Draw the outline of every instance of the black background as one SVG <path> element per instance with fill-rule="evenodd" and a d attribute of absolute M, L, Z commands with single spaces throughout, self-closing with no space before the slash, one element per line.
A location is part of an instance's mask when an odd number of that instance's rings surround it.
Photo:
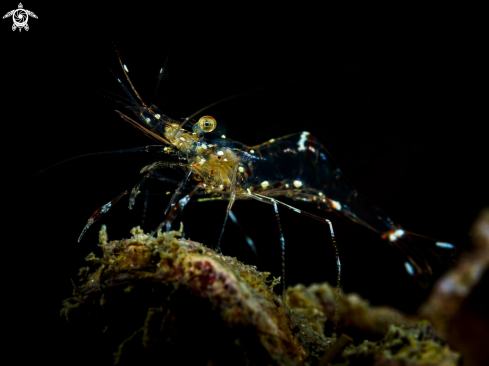
<path fill-rule="evenodd" d="M 11 31 L 12 19 L 0 21 L 2 48 L 2 135 L 3 195 L 7 202 L 3 256 L 3 296 L 5 321 L 15 319 L 14 343 L 18 345 L 19 357 L 49 357 L 53 364 L 61 363 L 77 347 L 64 320 L 58 316 L 62 299 L 71 295 L 71 284 L 89 251 L 97 253 L 96 241 L 101 222 L 107 224 L 110 239 L 128 236 L 130 228 L 141 223 L 144 196 L 139 197 L 134 212 L 127 211 L 127 199 L 117 205 L 77 244 L 78 235 L 93 211 L 136 183 L 143 163 L 141 157 L 126 155 L 96 156 L 66 163 L 26 181 L 32 174 L 58 161 L 81 154 L 142 146 L 154 143 L 119 118 L 112 110 L 122 108 L 98 95 L 99 87 L 122 95 L 108 68 L 123 77 L 110 41 L 118 46 L 136 87 L 145 101 L 151 99 L 158 71 L 176 36 L 168 64 L 169 78 L 163 82 L 156 104 L 172 118 L 182 118 L 210 103 L 236 93 L 297 78 L 304 79 L 259 91 L 224 103 L 206 111 L 227 128 L 226 136 L 250 145 L 303 130 L 311 131 L 326 147 L 356 187 L 407 229 L 468 248 L 470 224 L 488 201 L 485 155 L 487 117 L 483 110 L 482 75 L 476 43 L 477 31 L 467 28 L 464 15 L 421 8 L 357 8 L 261 6 L 244 3 L 218 6 L 136 2 L 132 5 L 53 5 L 30 1 L 22 4 L 40 17 L 29 21 L 30 31 Z M 369 231 L 343 218 L 332 216 L 343 266 L 343 288 L 360 293 L 374 304 L 390 304 L 413 312 L 427 293 L 405 274 L 401 261 L 385 242 Z M 336 268 L 326 226 L 284 210 L 282 220 L 287 248 L 287 284 L 334 281 Z M 237 202 L 233 209 L 245 231 L 255 240 L 261 259 L 257 264 L 235 226 L 229 223 L 222 245 L 222 251 L 280 276 L 280 245 L 272 208 L 257 202 Z M 213 246 L 221 230 L 226 203 L 190 203 L 183 216 L 189 238 Z M 145 229 L 149 230 L 159 223 L 168 195 L 150 196 Z M 152 193 L 166 192 L 169 187 L 152 183 Z M 18 5 L 13 2 L 2 4 L 4 14 Z M 325 216 L 315 208 L 296 204 L 300 208 Z"/>

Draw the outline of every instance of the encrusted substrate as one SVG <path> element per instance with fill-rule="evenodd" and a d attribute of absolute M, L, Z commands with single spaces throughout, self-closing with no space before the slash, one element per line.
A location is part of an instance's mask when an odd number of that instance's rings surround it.
<path fill-rule="evenodd" d="M 267 280 L 269 273 L 263 273 L 230 257 L 224 256 L 198 243 L 179 238 L 181 232 L 158 233 L 156 237 L 145 234 L 138 228 L 131 230 L 132 238 L 109 242 L 104 226 L 99 237 L 103 258 L 97 258 L 92 252 L 87 258 L 93 266 L 81 268 L 82 285 L 75 288 L 73 297 L 64 301 L 62 315 L 87 333 L 85 350 L 89 351 L 97 343 L 106 342 L 103 348 L 114 352 L 116 362 L 123 364 L 143 364 L 282 365 L 372 364 L 407 365 L 456 364 L 459 355 L 441 345 L 428 324 L 397 327 L 389 324 L 414 323 L 417 319 L 407 317 L 391 308 L 371 308 L 366 301 L 354 295 L 340 295 L 339 330 L 358 330 L 364 334 L 387 334 L 381 343 L 363 343 L 356 347 L 348 346 L 348 337 L 342 337 L 337 343 L 325 336 L 324 328 L 332 323 L 335 303 L 335 289 L 327 284 L 316 284 L 309 287 L 298 285 L 287 290 L 287 306 L 283 306 L 281 299 L 272 291 L 279 279 Z M 92 338 L 97 329 L 105 333 L 103 338 Z"/>
<path fill-rule="evenodd" d="M 434 329 L 428 321 L 421 321 L 414 327 L 390 325 L 387 333 L 381 341 L 377 342 L 370 342 L 366 340 L 361 344 L 357 346 L 352 345 L 348 347 L 342 352 L 341 357 L 337 358 L 335 365 L 381 365 L 398 366 L 421 365 L 445 366 L 450 365 L 459 365 L 460 355 L 441 344 L 438 340 Z"/>
<path fill-rule="evenodd" d="M 388 330 L 391 324 L 399 324 L 415 325 L 420 319 L 414 316 L 409 316 L 391 307 L 385 306 L 370 306 L 369 302 L 358 295 L 354 293 L 346 294 L 340 291 L 339 306 L 339 314 L 338 329 L 349 334 L 355 333 L 355 335 L 366 336 L 378 335 L 379 337 L 384 335 Z M 320 284 L 313 284 L 307 287 L 301 284 L 287 288 L 287 306 L 293 310 L 294 316 L 300 316 L 306 318 L 309 323 L 315 327 L 319 327 L 324 328 L 324 319 L 320 327 L 317 323 L 310 315 L 312 311 L 318 311 L 327 317 L 326 328 L 332 332 L 335 307 L 335 299 L 336 289 L 325 282 Z"/>

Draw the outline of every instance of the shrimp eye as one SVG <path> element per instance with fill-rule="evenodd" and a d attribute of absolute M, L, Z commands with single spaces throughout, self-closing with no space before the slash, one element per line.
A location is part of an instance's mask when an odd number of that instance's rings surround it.
<path fill-rule="evenodd" d="M 202 116 L 197 123 L 198 127 L 204 132 L 210 132 L 214 130 L 216 128 L 217 124 L 216 120 L 213 117 L 209 116 Z"/>

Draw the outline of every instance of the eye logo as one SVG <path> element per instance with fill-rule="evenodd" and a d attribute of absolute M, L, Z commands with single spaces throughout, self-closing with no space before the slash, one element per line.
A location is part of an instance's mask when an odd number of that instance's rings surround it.
<path fill-rule="evenodd" d="M 12 30 L 15 31 L 18 27 L 19 33 L 23 27 L 27 32 L 29 29 L 29 27 L 27 23 L 30 16 L 37 19 L 39 17 L 32 12 L 23 8 L 23 4 L 19 3 L 18 8 L 8 12 L 8 13 L 3 16 L 3 19 L 12 16 L 14 25 L 13 23 Z"/>

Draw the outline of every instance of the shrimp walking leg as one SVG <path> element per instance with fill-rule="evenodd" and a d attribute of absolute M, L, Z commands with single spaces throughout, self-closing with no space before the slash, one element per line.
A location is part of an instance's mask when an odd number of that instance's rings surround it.
<path fill-rule="evenodd" d="M 183 165 L 176 163 L 161 162 L 157 162 L 145 167 L 141 171 L 141 173 L 148 172 L 133 188 L 131 192 L 129 203 L 129 209 L 132 209 L 135 203 L 136 196 L 140 193 L 139 188 L 148 178 L 152 178 L 155 169 L 163 167 L 168 167 L 173 168 L 178 167 L 182 167 Z M 167 215 L 168 207 L 164 214 Z"/>
<path fill-rule="evenodd" d="M 191 192 L 179 200 L 178 204 L 177 204 L 173 206 L 171 211 L 165 220 L 165 221 L 160 224 L 156 230 L 156 231 L 160 230 L 163 226 L 164 225 L 167 232 L 171 230 L 171 225 L 174 220 L 183 210 L 186 205 L 190 200 L 191 198 L 199 188 L 197 185 Z"/>
<path fill-rule="evenodd" d="M 252 193 L 248 188 L 248 196 L 259 201 L 264 202 L 275 205 L 279 204 L 295 212 L 314 219 L 321 222 L 327 223 L 330 229 L 330 233 L 334 248 L 337 267 L 337 288 L 335 310 L 334 321 L 333 336 L 336 340 L 336 333 L 338 318 L 339 294 L 340 290 L 341 270 L 341 265 L 339 255 L 332 224 L 330 220 L 320 217 L 299 209 L 277 200 L 260 194 Z"/>
<path fill-rule="evenodd" d="M 237 226 L 241 233 L 244 237 L 246 241 L 246 242 L 252 251 L 256 258 L 258 263 L 260 263 L 260 258 L 257 251 L 255 244 L 252 238 L 248 236 L 242 226 L 240 225 L 236 216 L 231 209 L 229 212 L 229 217 L 233 223 Z M 195 201 L 199 202 L 224 201 L 222 196 L 218 197 L 214 197 L 200 198 Z"/>
<path fill-rule="evenodd" d="M 184 178 L 177 187 L 166 209 L 165 210 L 164 215 L 168 215 L 167 214 L 170 210 L 174 208 L 176 200 L 177 200 L 181 193 L 183 187 L 186 183 L 192 172 L 189 170 L 187 174 L 186 174 Z"/>
<path fill-rule="evenodd" d="M 158 180 L 167 182 L 175 184 L 179 184 L 180 191 L 177 187 L 178 195 L 173 197 L 172 196 L 173 202 L 177 199 L 181 191 L 181 188 L 185 185 L 186 179 L 182 182 L 178 182 L 168 178 L 162 176 L 152 171 L 151 171 L 143 177 L 134 187 L 131 191 L 131 195 L 130 196 L 132 200 L 129 205 L 129 210 L 133 207 L 135 198 L 139 192 L 139 188 L 142 184 L 148 178 L 153 178 Z M 125 195 L 129 193 L 127 189 L 118 196 L 106 204 L 95 211 L 89 219 L 78 239 L 78 242 L 80 242 L 87 230 L 100 218 L 109 211 L 109 209 Z M 146 196 L 145 205 L 145 210 L 147 205 L 147 198 Z M 167 208 L 166 212 L 169 210 L 170 204 Z M 143 217 L 143 224 L 144 222 L 144 215 Z M 159 229 L 162 224 L 160 224 Z"/>
<path fill-rule="evenodd" d="M 284 305 L 286 305 L 285 298 L 286 289 L 285 276 L 285 242 L 281 224 L 280 219 L 277 203 L 275 200 L 272 200 L 273 206 L 277 221 L 281 243 L 282 253 L 282 301 Z"/>
<path fill-rule="evenodd" d="M 236 182 L 237 172 L 238 166 L 236 165 L 233 170 L 233 175 L 231 185 L 232 189 L 228 205 L 226 211 L 225 219 L 223 225 L 219 239 L 217 246 L 218 250 L 220 247 L 221 240 L 223 236 L 226 223 L 233 204 L 234 204 L 235 199 L 236 195 Z"/>
<path fill-rule="evenodd" d="M 242 227 L 239 223 L 235 215 L 232 210 L 230 210 L 229 215 L 229 217 L 233 223 L 237 226 L 240 231 L 245 238 L 246 241 L 259 263 L 260 260 L 258 256 L 257 250 L 253 240 L 248 236 Z"/>
<path fill-rule="evenodd" d="M 170 211 L 170 213 L 163 222 L 159 224 L 156 230 L 157 231 L 165 225 L 166 231 L 170 231 L 171 227 L 171 223 L 174 218 L 168 219 L 174 215 L 173 211 L 178 211 L 178 213 L 181 211 L 188 201 L 182 206 L 180 204 L 181 209 L 179 209 L 175 203 L 180 195 L 188 179 L 191 174 L 191 171 L 188 171 L 183 180 L 180 182 L 171 198 L 169 203 L 166 208 L 164 213 L 165 217 Z M 191 197 L 196 192 L 199 187 L 197 185 L 192 191 L 190 195 L 185 196 L 183 199 L 186 197 Z"/>
<path fill-rule="evenodd" d="M 127 194 L 128 194 L 128 190 L 126 190 L 123 192 L 115 198 L 95 211 L 91 216 L 88 221 L 81 233 L 78 239 L 78 242 L 80 242 L 82 238 L 91 225 L 106 213 L 107 213 L 112 206 L 113 205 L 118 202 L 121 198 Z"/>
<path fill-rule="evenodd" d="M 145 221 L 147 212 L 148 203 L 149 193 L 149 188 L 150 182 L 149 180 L 146 186 L 145 193 L 144 205 L 143 214 L 141 222 L 141 227 L 144 228 Z"/>

